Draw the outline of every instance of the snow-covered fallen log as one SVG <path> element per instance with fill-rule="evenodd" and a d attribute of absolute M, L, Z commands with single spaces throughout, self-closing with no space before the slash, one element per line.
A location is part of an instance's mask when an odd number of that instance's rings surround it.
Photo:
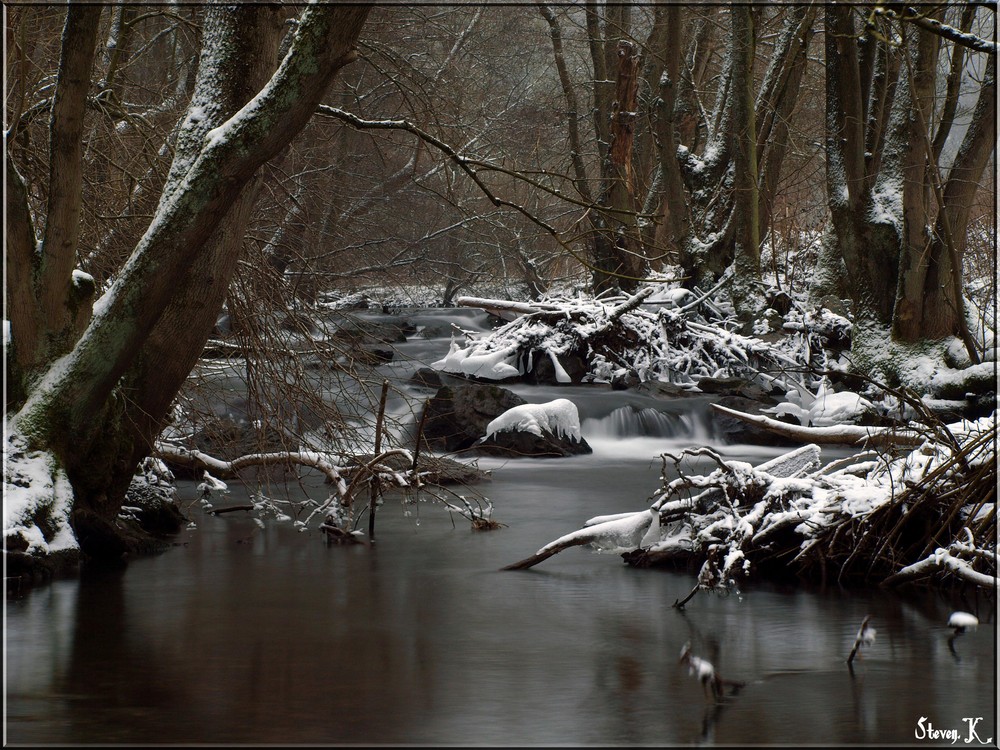
<path fill-rule="evenodd" d="M 599 519 L 592 519 L 584 524 L 583 528 L 560 537 L 545 545 L 534 554 L 520 561 L 504 567 L 503 570 L 520 570 L 529 568 L 560 552 L 575 546 L 589 545 L 596 550 L 604 552 L 625 552 L 638 548 L 649 534 L 651 529 L 658 528 L 659 513 L 654 509 L 622 514 Z"/>
<path fill-rule="evenodd" d="M 299 465 L 314 468 L 323 473 L 327 480 L 335 486 L 339 494 L 344 495 L 347 491 L 347 484 L 344 479 L 342 469 L 322 454 L 314 451 L 280 451 L 276 452 L 247 454 L 232 460 L 219 459 L 196 449 L 190 449 L 163 441 L 157 441 L 153 450 L 156 456 L 173 463 L 207 471 L 213 476 L 221 478 L 236 478 L 240 471 L 252 467 L 261 467 L 281 465 Z"/>
<path fill-rule="evenodd" d="M 760 415 L 749 414 L 718 404 L 711 404 L 712 408 L 718 412 L 760 427 L 787 438 L 822 444 L 866 445 L 870 446 L 889 445 L 912 447 L 922 444 L 926 436 L 915 430 L 892 427 L 875 427 L 846 424 L 841 424 L 826 426 L 806 426 L 792 424 Z"/>

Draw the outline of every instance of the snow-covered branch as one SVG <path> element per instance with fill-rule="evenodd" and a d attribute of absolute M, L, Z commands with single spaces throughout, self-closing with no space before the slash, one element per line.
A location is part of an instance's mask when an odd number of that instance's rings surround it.
<path fill-rule="evenodd" d="M 787 574 L 793 564 L 801 570 L 834 571 L 837 576 L 873 577 L 893 585 L 945 572 L 980 587 L 996 588 L 996 543 L 987 522 L 995 516 L 996 465 L 980 453 L 984 439 L 995 435 L 995 416 L 949 426 L 954 442 L 938 443 L 928 440 L 906 455 L 875 457 L 869 452 L 823 467 L 818 445 L 810 444 L 754 467 L 742 461 L 726 460 L 707 448 L 685 450 L 673 459 L 678 477 L 668 480 L 665 461 L 663 484 L 649 510 L 594 518 L 578 529 L 548 543 L 531 556 L 504 569 L 526 569 L 572 546 L 589 545 L 597 549 L 619 551 L 627 563 L 635 567 L 681 563 L 700 563 L 697 589 L 725 589 L 754 573 L 770 569 Z M 954 542 L 928 556 L 921 552 L 927 528 L 938 529 L 938 538 L 950 535 Z M 717 467 L 708 473 L 690 474 L 682 466 L 685 458 L 710 457 Z M 969 452 L 977 452 L 978 460 L 970 460 Z"/>
<path fill-rule="evenodd" d="M 867 445 L 893 445 L 905 447 L 914 447 L 924 442 L 925 436 L 913 430 L 902 430 L 892 427 L 870 427 L 846 424 L 819 427 L 796 425 L 769 418 L 762 415 L 752 415 L 717 404 L 711 404 L 712 408 L 721 413 L 768 430 L 791 439 L 823 444 Z"/>
<path fill-rule="evenodd" d="M 899 12 L 879 6 L 878 12 L 888 17 L 896 18 L 913 24 L 925 30 L 968 48 L 993 55 L 997 55 L 997 47 L 996 43 L 937 20 L 921 12 L 915 6 L 907 6 Z"/>

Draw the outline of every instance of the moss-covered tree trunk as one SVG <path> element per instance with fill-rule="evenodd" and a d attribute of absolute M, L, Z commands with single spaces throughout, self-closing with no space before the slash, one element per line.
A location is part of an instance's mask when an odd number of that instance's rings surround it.
<path fill-rule="evenodd" d="M 826 9 L 826 115 L 827 190 L 832 231 L 828 241 L 845 263 L 847 287 L 853 303 L 855 315 L 864 325 L 871 321 L 886 328 L 891 322 L 899 262 L 902 177 L 898 157 L 898 132 L 884 135 L 891 127 L 889 120 L 895 81 L 898 76 L 898 65 L 890 58 L 896 53 L 886 45 L 881 45 L 871 67 L 863 65 L 853 18 L 854 8 L 829 4 Z M 880 69 L 886 76 L 880 95 L 865 98 L 865 92 L 875 91 L 872 79 Z M 892 149 L 869 151 L 867 146 L 874 141 L 884 144 L 888 139 L 893 145 Z M 905 103 L 896 102 L 897 111 L 906 112 Z"/>
<path fill-rule="evenodd" d="M 958 96 L 959 86 L 949 81 L 945 101 L 939 112 L 935 105 L 940 93 L 936 77 L 945 38 L 922 26 L 908 24 L 895 17 L 870 13 L 862 34 L 857 27 L 858 8 L 829 4 L 826 9 L 827 186 L 831 223 L 828 260 L 839 257 L 844 264 L 846 286 L 853 303 L 856 329 L 851 350 L 856 366 L 891 383 L 899 381 L 900 369 L 887 350 L 889 340 L 905 345 L 961 337 L 974 364 L 979 358 L 965 317 L 961 273 L 970 213 L 982 173 L 995 149 L 995 55 L 988 55 L 975 112 L 950 168 L 942 164 L 944 132 L 951 127 L 950 99 Z M 944 8 L 930 9 L 928 19 L 941 23 Z M 954 65 L 964 66 L 964 54 L 952 56 Z M 971 14 L 963 14 L 963 26 L 971 24 Z"/>
<path fill-rule="evenodd" d="M 369 10 L 367 6 L 311 5 L 300 14 L 288 54 L 271 77 L 278 34 L 276 11 L 268 5 L 211 6 L 206 15 L 204 45 L 197 89 L 179 140 L 175 161 L 150 226 L 108 290 L 95 305 L 92 319 L 64 356 L 37 369 L 40 377 L 23 379 L 24 402 L 18 405 L 11 426 L 37 449 L 53 452 L 65 469 L 74 490 L 73 526 L 83 550 L 93 556 L 118 556 L 123 549 L 114 524 L 132 472 L 161 428 L 167 408 L 203 347 L 220 307 L 239 253 L 254 194 L 254 176 L 261 165 L 278 153 L 303 128 L 339 69 L 356 57 L 354 47 Z M 47 283 L 72 292 L 71 277 L 77 251 L 73 246 L 69 264 L 64 263 Z M 26 243 L 31 213 L 19 205 L 19 238 Z M 35 258 L 21 247 L 15 262 L 32 263 Z M 20 351 L 23 327 L 12 325 L 13 337 Z M 64 46 L 73 42 L 67 31 Z"/>

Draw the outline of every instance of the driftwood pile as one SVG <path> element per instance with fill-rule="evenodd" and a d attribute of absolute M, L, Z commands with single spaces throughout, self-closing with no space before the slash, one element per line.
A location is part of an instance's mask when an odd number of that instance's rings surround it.
<path fill-rule="evenodd" d="M 663 484 L 649 510 L 595 518 L 506 569 L 526 569 L 571 546 L 587 545 L 603 551 L 617 551 L 632 567 L 671 566 L 698 569 L 697 590 L 726 590 L 753 576 L 798 576 L 820 581 L 859 582 L 895 585 L 907 582 L 964 583 L 990 590 L 996 589 L 996 422 L 993 416 L 972 422 L 962 420 L 907 451 L 892 449 L 869 450 L 823 465 L 819 446 L 810 444 L 755 467 L 742 461 L 725 460 L 710 448 L 689 449 L 677 455 L 664 454 Z M 690 467 L 697 461 L 715 468 L 699 472 Z M 913 442 L 907 433 L 901 443 Z"/>

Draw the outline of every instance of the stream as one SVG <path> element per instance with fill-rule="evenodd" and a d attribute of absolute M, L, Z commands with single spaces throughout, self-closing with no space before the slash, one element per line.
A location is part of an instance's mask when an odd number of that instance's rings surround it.
<path fill-rule="evenodd" d="M 951 601 L 942 594 L 754 583 L 728 595 L 698 593 L 683 610 L 671 606 L 695 585 L 692 572 L 627 568 L 618 557 L 573 547 L 526 571 L 499 571 L 597 515 L 644 509 L 660 482 L 661 454 L 708 444 L 727 457 L 759 463 L 788 449 L 722 443 L 713 437 L 705 394 L 667 399 L 601 387 L 515 385 L 510 388 L 532 403 L 567 397 L 576 403 L 592 454 L 559 459 L 477 459 L 494 478 L 471 489 L 488 497 L 503 528 L 483 533 L 432 501 L 408 504 L 390 493 L 378 512 L 375 546 L 328 546 L 320 532 L 272 522 L 262 529 L 242 512 L 212 517 L 199 505 L 195 481 L 178 481 L 179 499 L 197 526 L 182 532 L 164 554 L 134 560 L 123 570 L 92 570 L 6 599 L 6 744 L 230 744 L 602 746 L 721 744 L 951 744 L 949 733 L 932 740 L 927 730 L 955 730 L 963 746 L 971 725 L 983 742 L 996 736 L 996 635 L 992 600 Z M 430 339 L 417 333 L 381 371 L 398 384 L 448 351 L 447 333 Z M 685 644 L 742 688 L 716 703 L 677 660 Z M 408 316 L 420 329 L 454 323 L 484 331 L 484 316 L 472 310 L 424 310 Z M 866 614 L 877 631 L 876 641 L 850 669 L 845 661 Z M 977 613 L 981 626 L 957 637 L 944 625 L 955 608 Z M 306 473 L 286 486 L 290 495 L 326 497 L 321 477 Z M 251 489 L 232 481 L 225 504 L 247 502 Z M 388 407 L 402 415 L 412 404 L 401 397 Z M 426 398 L 432 391 L 409 388 L 408 398 Z M 823 450 L 829 460 L 849 453 Z"/>

